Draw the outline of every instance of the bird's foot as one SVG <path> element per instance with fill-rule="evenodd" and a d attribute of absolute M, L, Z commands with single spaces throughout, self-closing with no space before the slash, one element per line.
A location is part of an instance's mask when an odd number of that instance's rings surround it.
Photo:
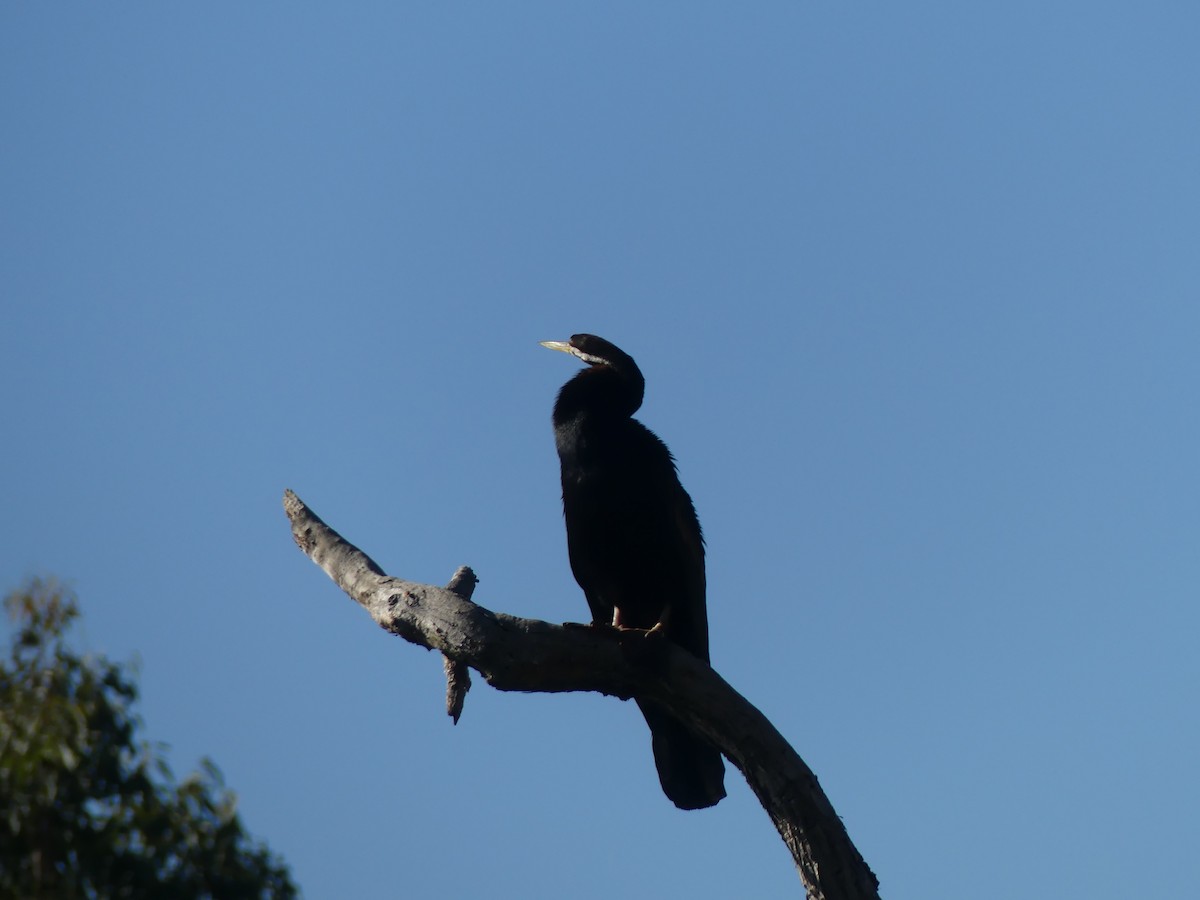
<path fill-rule="evenodd" d="M 624 625 L 614 626 L 621 635 L 632 640 L 642 640 L 656 643 L 667 639 L 666 626 L 660 622 L 649 628 L 644 628 Z"/>
<path fill-rule="evenodd" d="M 564 622 L 561 626 L 566 629 L 586 631 L 615 639 L 619 639 L 623 629 L 601 622 L 582 623 L 576 622 Z"/>
<path fill-rule="evenodd" d="M 661 620 L 645 632 L 645 637 L 659 640 L 667 638 L 665 621 Z"/>

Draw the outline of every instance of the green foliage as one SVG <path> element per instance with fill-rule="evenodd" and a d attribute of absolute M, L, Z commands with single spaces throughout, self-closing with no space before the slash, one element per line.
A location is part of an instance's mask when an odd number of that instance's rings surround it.
<path fill-rule="evenodd" d="M 9 659 L 0 662 L 0 897 L 65 900 L 80 898 L 138 898 L 239 900 L 298 897 L 286 866 L 246 833 L 236 813 L 234 795 L 226 789 L 216 766 L 205 760 L 200 771 L 176 785 L 159 748 L 137 738 L 141 723 L 132 712 L 138 693 L 132 670 L 102 657 L 76 655 L 66 644 L 65 635 L 80 613 L 74 596 L 60 585 L 36 580 L 4 599 L 15 625 Z"/>

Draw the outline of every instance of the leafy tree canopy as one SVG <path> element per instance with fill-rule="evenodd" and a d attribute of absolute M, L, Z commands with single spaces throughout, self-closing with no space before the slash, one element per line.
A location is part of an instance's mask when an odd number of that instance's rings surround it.
<path fill-rule="evenodd" d="M 286 865 L 246 833 L 237 815 L 234 795 L 226 789 L 217 767 L 205 759 L 200 771 L 176 784 L 166 763 L 161 745 L 152 746 L 138 737 L 141 722 L 132 711 L 137 699 L 136 672 L 101 656 L 80 656 L 66 644 L 66 633 L 80 614 L 74 594 L 55 582 L 35 580 L 4 599 L 14 626 L 8 658 L 0 661 L 0 897 L 65 900 L 100 898 L 256 900 L 299 897 Z"/>

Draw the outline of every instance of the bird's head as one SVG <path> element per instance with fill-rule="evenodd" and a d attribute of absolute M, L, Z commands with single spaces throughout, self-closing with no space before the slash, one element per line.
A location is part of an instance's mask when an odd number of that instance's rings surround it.
<path fill-rule="evenodd" d="M 644 379 L 637 365 L 630 356 L 607 340 L 591 334 L 575 334 L 567 341 L 544 341 L 540 344 L 549 349 L 561 351 L 576 357 L 590 367 L 574 379 L 575 383 L 595 383 L 591 377 L 584 382 L 580 381 L 580 377 L 595 372 L 606 372 L 611 373 L 600 380 L 611 385 L 621 385 L 616 392 L 622 398 L 620 405 L 629 415 L 641 405 L 644 388 Z M 616 381 L 609 381 L 615 375 Z"/>

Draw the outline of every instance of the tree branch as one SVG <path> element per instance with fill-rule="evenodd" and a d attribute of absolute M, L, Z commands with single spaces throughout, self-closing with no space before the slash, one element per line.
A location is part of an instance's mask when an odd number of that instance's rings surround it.
<path fill-rule="evenodd" d="M 468 665 L 462 661 L 457 661 L 443 653 L 444 670 L 447 680 L 447 689 L 446 702 L 447 712 L 455 725 L 459 721 L 471 683 Z M 467 566 L 459 566 L 447 586 L 449 590 L 464 600 L 470 600 L 478 580 L 473 571 Z"/>
<path fill-rule="evenodd" d="M 878 881 L 854 846 L 815 776 L 772 724 L 709 666 L 668 642 L 614 637 L 600 629 L 568 627 L 491 612 L 453 590 L 405 581 L 385 574 L 367 555 L 346 541 L 304 505 L 294 493 L 286 491 L 284 505 L 297 545 L 384 629 L 420 646 L 440 651 L 447 658 L 447 673 L 468 665 L 499 690 L 535 692 L 593 691 L 628 699 L 636 695 L 656 701 L 709 740 L 744 774 L 793 856 L 809 900 L 878 900 Z M 448 706 L 454 716 L 455 686 L 448 682 Z M 451 585 L 462 590 L 461 568 Z M 465 688 L 457 695 L 459 711 Z"/>

